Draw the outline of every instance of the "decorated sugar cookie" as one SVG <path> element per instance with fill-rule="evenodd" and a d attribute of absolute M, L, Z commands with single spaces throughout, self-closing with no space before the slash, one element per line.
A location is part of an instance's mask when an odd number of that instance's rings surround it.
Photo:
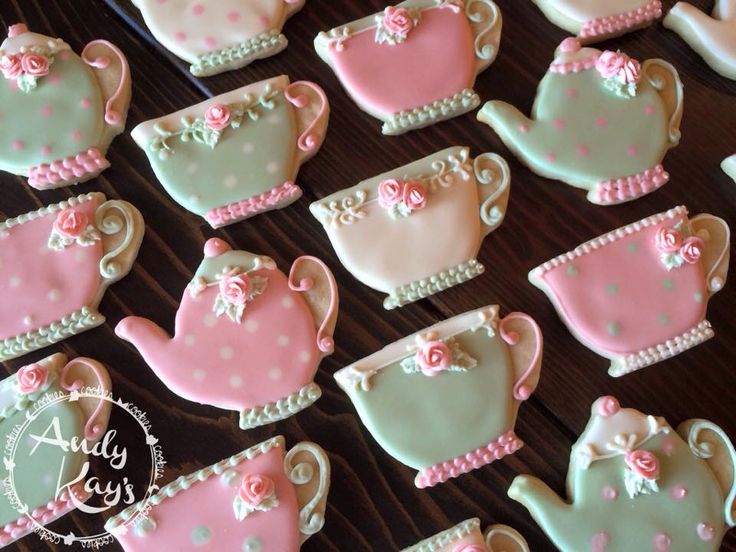
<path fill-rule="evenodd" d="M 419 471 L 415 478 L 415 485 L 420 488 L 430 487 L 478 468 L 517 451 L 523 444 L 514 431 L 519 405 L 531 396 L 538 382 L 542 356 L 542 334 L 536 323 L 526 314 L 514 312 L 501 319 L 498 306 L 488 306 L 452 318 L 400 340 L 336 373 L 335 378 L 354 404 L 363 423 L 383 448 L 399 461 Z"/>
<path fill-rule="evenodd" d="M 51 400 L 83 388 L 93 388 L 100 391 L 100 395 L 106 394 L 111 387 L 108 373 L 102 365 L 91 359 L 79 357 L 68 362 L 65 355 L 57 353 L 38 362 L 21 367 L 16 373 L 0 382 L 0 435 L 4 448 L 4 461 L 1 469 L 5 490 L 0 496 L 0 547 L 4 547 L 40 527 L 48 524 L 74 510 L 92 496 L 85 488 L 85 477 L 73 486 L 67 483 L 77 480 L 84 467 L 87 457 L 85 450 L 68 446 L 66 451 L 62 447 L 34 441 L 32 435 L 45 435 L 49 440 L 55 436 L 55 429 L 47 430 L 56 419 L 59 434 L 68 439 L 86 440 L 88 450 L 105 435 L 112 403 L 98 398 L 82 397 L 77 400 Z M 21 514 L 15 506 L 26 504 L 29 514 Z M 34 419 L 26 418 L 32 412 L 39 412 Z M 14 431 L 21 435 L 20 439 L 12 437 Z"/>
<path fill-rule="evenodd" d="M 656 190 L 668 181 L 669 176 L 661 164 L 667 150 L 679 143 L 683 103 L 683 88 L 675 68 L 663 60 L 653 59 L 640 63 L 621 52 L 581 48 L 576 39 L 568 38 L 558 48 L 555 59 L 540 83 L 530 119 L 504 101 L 487 102 L 477 116 L 479 120 L 489 125 L 522 162 L 539 175 L 562 181 L 587 191 L 587 200 L 600 205 L 610 205 L 629 201 Z"/>
<path fill-rule="evenodd" d="M 501 10 L 490 0 L 408 0 L 378 13 L 319 34 L 315 40 L 317 53 L 334 71 L 349 94 L 364 111 L 383 122 L 383 134 L 396 135 L 452 118 L 472 110 L 479 105 L 480 99 L 473 89 L 476 77 L 494 61 L 499 47 L 502 23 Z"/>
<path fill-rule="evenodd" d="M 286 20 L 303 7 L 306 0 L 131 0 L 141 11 L 152 34 L 166 48 L 180 58 L 190 63 L 190 72 L 199 77 L 208 76 L 243 67 L 258 59 L 273 56 L 286 48 L 288 41 L 281 31 Z"/>
<path fill-rule="evenodd" d="M 721 166 L 724 171 L 727 174 L 736 181 L 736 155 L 733 155 L 723 161 Z"/>
<path fill-rule="evenodd" d="M 214 227 L 225 226 L 266 211 L 289 205 L 301 196 L 303 190 L 294 183 L 300 166 L 319 150 L 326 133 L 329 115 L 329 104 L 323 92 L 316 84 L 305 81 L 290 83 L 288 77 L 281 76 L 243 87 L 172 114 L 142 123 L 133 130 L 132 137 L 145 152 L 159 180 L 176 202 L 186 209 L 203 217 Z"/>
<path fill-rule="evenodd" d="M 572 449 L 567 482 L 567 500 L 561 499 L 545 484 L 537 478 L 525 475 L 517 476 L 507 494 L 527 507 L 536 521 L 560 550 L 591 550 L 595 552 L 668 551 L 675 552 L 718 551 L 725 532 L 734 525 L 736 452 L 730 440 L 718 426 L 706 420 L 694 419 L 683 422 L 676 431 L 663 419 L 628 408 L 621 408 L 614 397 L 601 397 L 593 404 L 590 422 Z"/>
<path fill-rule="evenodd" d="M 510 173 L 506 162 L 497 154 L 487 153 L 471 159 L 468 148 L 453 147 L 365 181 L 313 203 L 310 207 L 312 213 L 323 225 L 341 261 L 358 280 L 373 288 L 388 294 L 384 302 L 385 309 L 393 309 L 434 294 L 482 274 L 485 269 L 476 259 L 482 240 L 502 223 L 506 212 L 510 186 Z"/>
<path fill-rule="evenodd" d="M 539 7 L 548 19 L 557 26 L 579 37 L 580 41 L 587 44 L 601 41 L 628 33 L 650 25 L 662 16 L 662 4 L 660 0 L 533 0 Z"/>
<path fill-rule="evenodd" d="M 716 0 L 712 16 L 707 15 L 694 6 L 686 2 L 677 2 L 664 20 L 664 26 L 674 31 L 679 35 L 716 71 L 727 78 L 736 80 L 736 0 Z"/>
<path fill-rule="evenodd" d="M 405 549 L 401 552 L 529 552 L 529 548 L 524 538 L 516 530 L 504 525 L 493 525 L 487 529 L 485 535 L 480 534 L 480 519 L 474 518 L 460 523 L 454 527 L 422 541 L 411 547 Z"/>
<path fill-rule="evenodd" d="M 131 80 L 127 62 L 120 49 L 103 39 L 89 42 L 79 56 L 61 39 L 29 32 L 25 25 L 17 24 L 8 28 L 8 37 L 0 46 L 0 170 L 28 177 L 29 185 L 42 190 L 75 184 L 94 178 L 109 166 L 105 153 L 112 139 L 124 129 L 131 93 Z"/>
<path fill-rule="evenodd" d="M 730 231 L 725 221 L 707 213 L 689 219 L 686 207 L 676 207 L 666 212 L 651 216 L 598 237 L 537 267 L 528 274 L 530 282 L 545 292 L 574 336 L 590 349 L 611 360 L 609 375 L 621 376 L 676 355 L 713 337 L 714 333 L 705 317 L 708 299 L 723 288 L 728 271 Z"/>
<path fill-rule="evenodd" d="M 106 201 L 103 193 L 88 193 L 0 222 L 0 361 L 8 360 L 47 346 L 102 324 L 106 319 L 96 310 L 107 287 L 126 275 L 132 266 L 142 240 L 144 229 L 143 219 L 137 209 L 127 202 L 116 200 Z"/>
<path fill-rule="evenodd" d="M 105 527 L 113 534 L 126 552 L 148 552 L 154 550 L 182 550 L 259 551 L 297 552 L 303 542 L 323 528 L 327 497 L 330 483 L 330 464 L 327 455 L 318 445 L 308 442 L 300 442 L 286 452 L 284 437 L 277 436 L 194 473 L 182 476 L 165 486 L 148 500 L 135 504 L 108 520 Z"/>
<path fill-rule="evenodd" d="M 243 251 L 234 251 L 222 240 L 213 237 L 205 243 L 205 257 L 184 294 L 176 318 L 176 330 L 173 338 L 150 320 L 137 317 L 125 317 L 115 329 L 117 335 L 134 345 L 155 373 L 172 391 L 189 400 L 239 412 L 241 429 L 248 429 L 286 418 L 309 406 L 321 396 L 321 390 L 313 381 L 320 360 L 334 351 L 333 333 L 338 313 L 337 287 L 331 272 L 318 258 L 304 256 L 294 260 L 288 277 L 278 269 L 272 259 Z"/>

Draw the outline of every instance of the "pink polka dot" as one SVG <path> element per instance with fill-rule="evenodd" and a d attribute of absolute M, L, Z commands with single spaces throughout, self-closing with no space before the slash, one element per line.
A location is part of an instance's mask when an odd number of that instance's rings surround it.
<path fill-rule="evenodd" d="M 184 32 L 179 31 L 181 32 L 175 32 L 175 37 L 176 41 L 180 42 L 184 42 L 187 38 L 187 34 Z"/>
<path fill-rule="evenodd" d="M 663 532 L 657 532 L 654 536 L 652 542 L 652 548 L 653 552 L 670 552 L 671 548 L 671 539 L 669 535 Z"/>
<path fill-rule="evenodd" d="M 547 153 L 546 158 L 549 162 L 553 163 L 556 162 L 557 158 L 556 154 L 551 152 L 549 153 Z"/>
<path fill-rule="evenodd" d="M 17 80 L 11 80 L 9 84 L 11 90 L 15 90 L 15 91 L 19 90 L 19 86 Z"/>
<path fill-rule="evenodd" d="M 566 125 L 565 126 L 565 121 L 559 118 L 553 121 L 553 126 L 558 129 L 564 129 Z"/>
<path fill-rule="evenodd" d="M 160 4 L 165 4 L 167 0 L 157 0 L 157 3 Z"/>
<path fill-rule="evenodd" d="M 241 19 L 241 15 L 239 11 L 235 10 L 231 10 L 227 15 L 227 20 L 232 23 L 236 23 Z"/>
<path fill-rule="evenodd" d="M 55 74 L 53 74 L 48 77 L 50 83 L 54 85 L 58 85 L 61 83 L 61 79 L 59 75 Z"/>
<path fill-rule="evenodd" d="M 656 110 L 654 106 L 652 105 L 647 105 L 645 109 L 646 114 L 647 114 L 651 115 L 655 113 Z"/>
<path fill-rule="evenodd" d="M 688 492 L 685 486 L 681 485 L 676 485 L 671 491 L 670 495 L 672 499 L 679 501 L 684 500 L 687 496 Z"/>
<path fill-rule="evenodd" d="M 83 98 L 80 102 L 80 106 L 85 109 L 90 107 L 92 102 L 91 101 L 89 98 Z"/>
<path fill-rule="evenodd" d="M 566 92 L 568 97 L 572 98 L 576 98 L 578 95 L 578 90 L 575 88 L 568 88 Z"/>
<path fill-rule="evenodd" d="M 45 157 L 49 156 L 51 153 L 52 149 L 50 146 L 46 145 L 47 146 L 43 146 L 40 150 L 41 155 Z"/>
<path fill-rule="evenodd" d="M 662 450 L 666 456 L 670 456 L 674 453 L 675 444 L 674 440 L 670 437 L 665 437 L 661 442 L 661 446 Z"/>
<path fill-rule="evenodd" d="M 62 51 L 59 55 L 59 57 L 62 61 L 66 61 L 70 59 L 71 54 L 68 50 L 64 50 L 66 51 Z"/>
<path fill-rule="evenodd" d="M 577 146 L 576 151 L 579 156 L 583 157 L 587 157 L 590 153 L 589 149 L 586 145 L 582 145 L 582 144 Z"/>
<path fill-rule="evenodd" d="M 610 541 L 610 536 L 605 532 L 600 532 L 593 535 L 591 542 L 591 552 L 606 552 L 606 550 Z"/>
<path fill-rule="evenodd" d="M 522 125 L 519 125 L 518 129 L 521 133 L 525 133 L 524 134 L 529 132 L 529 125 L 525 124 L 521 124 Z"/>
<path fill-rule="evenodd" d="M 627 151 L 628 155 L 632 157 L 636 156 L 639 154 L 639 150 L 637 146 L 633 145 L 629 145 L 631 146 L 628 146 Z"/>
<path fill-rule="evenodd" d="M 82 139 L 83 135 L 83 133 L 79 130 L 75 130 L 72 134 L 72 139 L 75 141 L 79 141 Z"/>
<path fill-rule="evenodd" d="M 711 525 L 706 523 L 700 522 L 697 527 L 697 533 L 700 539 L 705 542 L 712 541 L 715 536 L 715 528 Z"/>
<path fill-rule="evenodd" d="M 601 127 L 599 128 L 604 128 L 608 126 L 608 122 L 607 118 L 603 117 L 598 117 L 595 122 L 596 126 Z"/>
<path fill-rule="evenodd" d="M 618 497 L 618 492 L 616 488 L 612 486 L 608 485 L 602 489 L 602 496 L 603 500 L 608 501 L 615 501 Z"/>
<path fill-rule="evenodd" d="M 270 19 L 266 16 L 260 16 L 259 19 L 259 21 L 264 28 L 268 28 L 270 25 L 271 24 Z"/>
<path fill-rule="evenodd" d="M 48 105 L 46 105 L 42 107 L 40 111 L 41 115 L 45 117 L 49 117 L 53 114 L 53 110 L 52 106 Z"/>
<path fill-rule="evenodd" d="M 18 151 L 22 151 L 25 147 L 25 142 L 21 140 L 15 140 L 12 145 L 13 150 Z"/>
<path fill-rule="evenodd" d="M 204 38 L 204 42 L 207 47 L 210 48 L 214 48 L 217 44 L 217 40 L 215 37 L 209 36 Z"/>
<path fill-rule="evenodd" d="M 200 4 L 195 4 L 192 8 L 192 12 L 195 16 L 199 16 L 203 14 L 205 10 L 205 9 L 204 5 Z"/>

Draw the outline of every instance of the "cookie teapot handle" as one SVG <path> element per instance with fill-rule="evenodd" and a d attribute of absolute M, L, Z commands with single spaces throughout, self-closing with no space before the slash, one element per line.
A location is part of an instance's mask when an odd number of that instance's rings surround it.
<path fill-rule="evenodd" d="M 455 0 L 445 0 L 441 6 L 446 6 L 451 9 L 463 10 L 472 29 L 474 40 L 474 52 L 476 60 L 476 75 L 487 68 L 495 59 L 497 55 L 501 37 L 502 19 L 501 12 L 496 4 L 490 0 L 465 0 L 464 2 Z"/>
<path fill-rule="evenodd" d="M 70 393 L 81 392 L 82 396 L 77 400 L 80 408 L 86 420 L 84 428 L 84 438 L 93 444 L 101 439 L 109 419 L 111 407 L 111 402 L 103 398 L 110 392 L 111 386 L 109 375 L 99 363 L 91 359 L 83 357 L 79 357 L 69 361 L 60 371 L 60 386 Z M 85 388 L 94 389 L 95 396 L 85 396 Z"/>
<path fill-rule="evenodd" d="M 516 376 L 512 390 L 514 399 L 518 401 L 523 401 L 528 399 L 535 389 L 539 381 L 543 343 L 541 330 L 535 321 L 528 314 L 517 312 L 512 312 L 502 319 L 498 325 L 500 336 L 509 347 Z M 530 339 L 534 342 L 529 354 L 526 348 L 516 347 L 521 344 L 526 344 Z"/>
<path fill-rule="evenodd" d="M 304 542 L 312 535 L 320 531 L 324 524 L 324 516 L 330 483 L 330 462 L 324 450 L 313 442 L 301 442 L 290 449 L 284 458 L 284 470 L 289 480 L 295 487 L 299 509 L 299 530 L 301 534 L 300 544 Z"/>
<path fill-rule="evenodd" d="M 98 79 L 105 103 L 104 121 L 111 127 L 119 127 L 124 125 L 124 118 L 123 114 L 127 108 L 126 102 L 130 95 L 131 83 L 129 65 L 123 53 L 113 44 L 105 40 L 94 40 L 86 45 L 81 55 L 82 61 L 97 71 L 114 75 L 114 79 Z"/>
<path fill-rule="evenodd" d="M 691 219 L 690 223 L 694 233 L 704 240 L 705 244 L 701 259 L 705 268 L 707 287 L 711 296 L 723 288 L 726 280 L 729 264 L 730 238 L 730 230 L 728 224 L 722 219 L 709 214 L 701 214 Z"/>
<path fill-rule="evenodd" d="M 675 68 L 669 63 L 660 59 L 649 59 L 642 64 L 642 73 L 647 80 L 657 91 L 662 99 L 669 117 L 668 126 L 668 136 L 671 146 L 677 145 L 681 139 L 680 124 L 683 116 L 684 98 L 683 85 Z"/>
<path fill-rule="evenodd" d="M 498 227 L 503 222 L 509 197 L 511 176 L 509 166 L 502 157 L 493 153 L 486 153 L 476 157 L 473 163 L 473 167 L 478 188 L 480 207 L 479 215 L 484 226 L 482 230 L 483 236 L 487 235 Z"/>
<path fill-rule="evenodd" d="M 297 81 L 287 86 L 284 91 L 285 99 L 295 107 L 299 136 L 297 140 L 298 149 L 297 154 L 300 163 L 314 155 L 319 149 L 324 140 L 327 129 L 330 110 L 328 100 L 323 90 L 317 84 L 307 81 Z"/>

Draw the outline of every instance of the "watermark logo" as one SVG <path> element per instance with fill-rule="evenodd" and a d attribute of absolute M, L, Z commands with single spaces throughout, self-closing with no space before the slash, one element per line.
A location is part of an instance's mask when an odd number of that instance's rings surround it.
<path fill-rule="evenodd" d="M 133 405 L 114 398 L 110 391 L 100 387 L 84 387 L 67 392 L 60 391 L 47 393 L 26 410 L 24 422 L 18 424 L 8 433 L 3 454 L 3 462 L 7 475 L 2 482 L 4 494 L 10 504 L 21 515 L 15 523 L 19 529 L 33 530 L 42 540 L 69 545 L 77 543 L 86 548 L 96 548 L 115 541 L 109 531 L 83 537 L 70 532 L 64 536 L 43 526 L 73 509 L 92 515 L 115 509 L 121 509 L 140 502 L 141 513 L 130 517 L 124 525 L 135 525 L 146 509 L 148 500 L 159 488 L 156 482 L 163 474 L 164 460 L 158 440 L 151 432 L 151 426 L 145 413 Z M 77 434 L 78 426 L 76 403 L 84 398 L 109 403 L 112 412 L 124 413 L 122 422 L 136 429 L 136 442 L 135 467 L 131 463 L 130 443 L 124 443 L 116 429 L 109 429 L 92 440 Z M 150 464 L 150 479 L 142 496 L 136 496 L 134 483 L 128 476 L 133 468 L 137 471 L 146 463 L 140 450 L 147 451 Z M 50 489 L 51 496 L 39 501 L 38 486 Z M 91 469 L 93 463 L 104 476 L 96 475 Z"/>

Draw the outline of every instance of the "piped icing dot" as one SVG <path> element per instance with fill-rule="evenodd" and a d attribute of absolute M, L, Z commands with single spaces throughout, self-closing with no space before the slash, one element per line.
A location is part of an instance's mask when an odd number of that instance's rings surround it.
<path fill-rule="evenodd" d="M 611 396 L 605 396 L 598 399 L 597 404 L 597 410 L 599 415 L 603 417 L 609 417 L 615 414 L 620 410 L 620 406 L 619 402 L 615 397 Z"/>
<path fill-rule="evenodd" d="M 204 13 L 205 9 L 204 5 L 200 4 L 196 4 L 192 7 L 192 11 L 193 15 L 198 16 L 202 15 Z"/>
<path fill-rule="evenodd" d="M 195 369 L 192 374 L 192 377 L 197 381 L 203 381 L 206 377 L 206 373 L 204 370 L 200 369 Z"/>
<path fill-rule="evenodd" d="M 232 10 L 228 12 L 227 16 L 227 20 L 231 23 L 236 23 L 241 19 L 241 15 L 239 11 L 237 10 Z"/>
<path fill-rule="evenodd" d="M 566 90 L 566 92 L 568 97 L 572 98 L 576 98 L 578 95 L 578 89 L 573 87 L 572 87 Z"/>
<path fill-rule="evenodd" d="M 205 46 L 209 48 L 213 48 L 216 47 L 217 43 L 217 39 L 212 36 L 208 36 L 204 38 L 204 42 Z"/>
<path fill-rule="evenodd" d="M 42 116 L 46 117 L 50 117 L 53 113 L 53 107 L 50 105 L 46 105 L 41 108 L 40 112 Z"/>
<path fill-rule="evenodd" d="M 674 451 L 675 444 L 674 440 L 670 437 L 666 437 L 662 439 L 661 444 L 662 451 L 664 452 L 665 456 L 671 456 Z"/>
<path fill-rule="evenodd" d="M 587 157 L 590 153 L 590 149 L 585 145 L 578 145 L 576 148 L 576 153 L 581 157 Z"/>
<path fill-rule="evenodd" d="M 287 296 L 282 299 L 281 303 L 283 308 L 287 309 L 291 309 L 294 305 L 294 300 L 291 296 Z"/>
<path fill-rule="evenodd" d="M 581 44 L 576 38 L 570 37 L 563 40 L 559 47 L 560 52 L 565 53 L 575 53 L 581 49 Z"/>
<path fill-rule="evenodd" d="M 262 552 L 262 541 L 257 537 L 250 536 L 246 538 L 243 542 L 242 548 L 243 552 Z"/>
<path fill-rule="evenodd" d="M 178 31 L 180 32 L 176 32 L 174 36 L 176 41 L 179 42 L 185 42 L 187 39 L 187 34 L 182 31 Z"/>
<path fill-rule="evenodd" d="M 26 25 L 22 23 L 11 25 L 8 29 L 8 37 L 13 38 L 20 35 L 28 32 L 28 29 Z"/>
<path fill-rule="evenodd" d="M 191 534 L 191 543 L 198 547 L 205 546 L 209 542 L 212 536 L 212 530 L 206 526 L 201 525 L 193 528 Z"/>
<path fill-rule="evenodd" d="M 610 542 L 610 535 L 606 532 L 602 531 L 593 535 L 591 542 L 591 552 L 606 552 L 607 547 Z"/>
<path fill-rule="evenodd" d="M 225 252 L 229 251 L 231 249 L 229 245 L 221 239 L 217 238 L 211 238 L 205 243 L 204 250 L 204 255 L 208 258 L 212 258 L 220 255 Z"/>
<path fill-rule="evenodd" d="M 257 321 L 253 320 L 247 320 L 245 324 L 245 327 L 247 331 L 251 333 L 255 333 L 258 329 L 259 328 L 259 324 Z"/>
<path fill-rule="evenodd" d="M 652 105 L 647 105 L 645 109 L 645 113 L 649 115 L 654 114 L 656 111 L 655 107 Z"/>
<path fill-rule="evenodd" d="M 639 151 L 638 147 L 634 145 L 631 145 L 627 147 L 627 152 L 629 156 L 633 157 L 638 155 Z"/>
<path fill-rule="evenodd" d="M 572 264 L 569 264 L 566 269 L 566 274 L 569 276 L 573 277 L 577 276 L 579 272 L 576 266 Z"/>
<path fill-rule="evenodd" d="M 24 149 L 25 147 L 25 142 L 21 140 L 15 140 L 12 144 L 12 149 L 16 151 L 20 151 Z"/>
<path fill-rule="evenodd" d="M 670 496 L 671 494 L 672 499 L 679 501 L 683 500 L 688 496 L 688 492 L 687 488 L 683 485 L 676 485 L 671 491 Z"/>
<path fill-rule="evenodd" d="M 652 542 L 652 546 L 653 552 L 670 552 L 671 548 L 671 539 L 669 535 L 663 532 L 657 532 L 654 536 Z"/>
<path fill-rule="evenodd" d="M 229 378 L 228 382 L 231 387 L 236 389 L 241 387 L 243 382 L 243 378 L 242 377 L 237 375 L 234 375 Z"/>
<path fill-rule="evenodd" d="M 553 125 L 555 128 L 560 130 L 565 128 L 566 124 L 564 120 L 560 118 L 557 118 L 553 120 Z"/>
<path fill-rule="evenodd" d="M 620 333 L 620 324 L 614 321 L 613 322 L 609 322 L 607 325 L 607 332 L 612 336 L 618 336 Z"/>
<path fill-rule="evenodd" d="M 608 485 L 603 488 L 602 492 L 602 496 L 603 500 L 608 501 L 615 501 L 618 497 L 618 492 L 616 488 L 612 486 Z"/>
<path fill-rule="evenodd" d="M 528 124 L 520 124 L 518 128 L 519 132 L 523 133 L 524 134 L 528 133 L 530 128 Z"/>
<path fill-rule="evenodd" d="M 697 525 L 697 533 L 699 538 L 703 541 L 708 542 L 713 540 L 715 536 L 715 530 L 713 526 L 706 523 L 702 522 Z"/>
<path fill-rule="evenodd" d="M 90 99 L 85 97 L 80 100 L 80 106 L 85 109 L 90 107 L 92 102 L 91 101 Z"/>
<path fill-rule="evenodd" d="M 47 146 L 43 146 L 40 150 L 41 155 L 45 157 L 49 156 L 51 154 L 52 150 L 52 149 L 50 146 L 46 145 Z"/>
<path fill-rule="evenodd" d="M 82 131 L 78 130 L 76 130 L 72 132 L 72 139 L 75 141 L 79 141 L 82 139 L 83 135 Z"/>
<path fill-rule="evenodd" d="M 663 281 L 662 286 L 664 290 L 671 291 L 674 287 L 674 281 L 670 278 L 665 278 Z"/>
<path fill-rule="evenodd" d="M 269 370 L 268 375 L 271 380 L 276 381 L 280 380 L 282 376 L 283 373 L 280 367 L 274 367 Z"/>
<path fill-rule="evenodd" d="M 554 163 L 557 159 L 557 155 L 551 152 L 546 154 L 546 159 L 550 162 Z"/>
<path fill-rule="evenodd" d="M 702 303 L 703 301 L 703 296 L 702 292 L 695 292 L 693 296 L 694 300 L 698 303 Z"/>
<path fill-rule="evenodd" d="M 604 117 L 600 116 L 602 117 L 597 117 L 595 122 L 596 126 L 601 127 L 599 128 L 604 128 L 608 126 L 608 119 Z"/>

